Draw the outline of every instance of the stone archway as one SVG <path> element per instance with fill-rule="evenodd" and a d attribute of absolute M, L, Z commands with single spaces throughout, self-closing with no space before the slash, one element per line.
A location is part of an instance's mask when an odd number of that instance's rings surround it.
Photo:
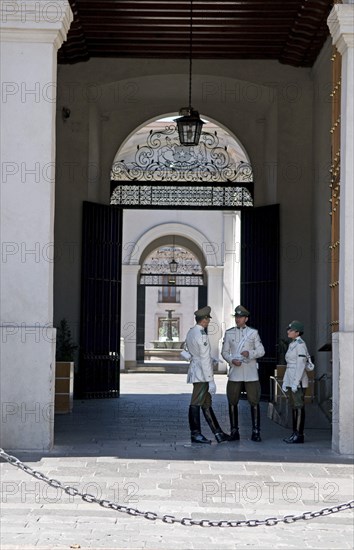
<path fill-rule="evenodd" d="M 122 312 L 121 327 L 122 335 L 125 340 L 125 363 L 128 367 L 136 362 L 136 342 L 138 326 L 137 322 L 138 286 L 141 267 L 148 254 L 161 243 L 165 243 L 175 235 L 175 243 L 180 243 L 187 247 L 198 259 L 203 270 L 208 289 L 206 298 L 213 309 L 213 315 L 214 331 L 211 331 L 210 337 L 214 353 L 218 354 L 219 339 L 221 335 L 220 331 L 222 326 L 224 305 L 223 296 L 224 292 L 223 285 L 224 268 L 222 263 L 220 250 L 210 238 L 197 227 L 193 226 L 190 218 L 188 223 L 166 222 L 152 227 L 142 233 L 136 241 L 123 243 L 123 250 L 126 249 L 126 254 L 123 253 L 122 278 Z M 126 233 L 128 233 L 135 214 L 128 211 L 126 223 Z M 213 213 L 215 219 L 219 218 L 219 224 L 223 224 L 224 218 L 222 213 Z M 193 325 L 193 314 L 189 322 Z M 159 213 L 163 215 L 163 211 Z"/>
<path fill-rule="evenodd" d="M 147 361 L 151 366 L 151 361 L 160 363 L 181 362 L 180 352 L 183 345 L 185 335 L 192 324 L 193 314 L 196 309 L 201 306 L 200 301 L 206 300 L 207 286 L 205 267 L 205 259 L 201 250 L 191 241 L 185 237 L 172 234 L 161 237 L 151 243 L 142 254 L 140 262 L 141 266 L 138 279 L 137 341 L 136 352 L 138 362 Z"/>
<path fill-rule="evenodd" d="M 124 209 L 122 280 L 122 336 L 125 342 L 125 365 L 136 360 L 135 344 L 138 330 L 142 330 L 141 323 L 137 324 L 136 305 L 139 301 L 136 287 L 143 254 L 147 253 L 153 241 L 167 235 L 189 239 L 191 248 L 204 266 L 208 281 L 208 294 L 205 298 L 214 309 L 215 334 L 210 333 L 214 353 L 218 355 L 221 336 L 225 327 L 224 312 L 230 312 L 240 293 L 234 289 L 240 276 L 240 265 L 232 261 L 232 251 L 240 240 L 235 236 L 240 227 L 238 210 L 253 207 L 253 173 L 249 158 L 243 146 L 227 128 L 210 121 L 205 124 L 199 146 L 182 148 L 179 144 L 178 134 L 172 117 L 158 119 L 141 126 L 126 138 L 114 158 L 111 174 L 111 204 Z"/>

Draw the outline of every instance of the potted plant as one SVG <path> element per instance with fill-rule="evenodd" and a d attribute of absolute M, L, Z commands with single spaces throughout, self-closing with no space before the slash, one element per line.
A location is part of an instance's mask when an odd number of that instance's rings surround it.
<path fill-rule="evenodd" d="M 56 344 L 56 363 L 55 386 L 55 413 L 68 413 L 72 411 L 73 405 L 73 390 L 74 368 L 74 355 L 78 347 L 73 341 L 70 327 L 66 319 L 62 319 L 57 329 Z"/>
<path fill-rule="evenodd" d="M 72 338 L 71 331 L 67 320 L 65 318 L 60 321 L 59 327 L 57 328 L 56 345 L 56 362 L 73 362 L 75 353 L 78 347 L 74 342 Z"/>

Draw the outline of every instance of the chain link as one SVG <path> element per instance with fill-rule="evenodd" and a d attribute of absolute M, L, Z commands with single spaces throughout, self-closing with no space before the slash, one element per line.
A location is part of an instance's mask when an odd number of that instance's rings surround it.
<path fill-rule="evenodd" d="M 79 496 L 85 501 L 91 503 L 96 503 L 103 507 L 134 516 L 142 517 L 151 521 L 159 520 L 165 523 L 170 524 L 178 523 L 185 526 L 216 527 L 255 527 L 263 525 L 268 526 L 273 526 L 279 523 L 293 523 L 300 520 L 309 520 L 354 508 L 354 500 L 331 507 L 327 507 L 314 512 L 308 511 L 298 515 L 287 515 L 281 518 L 272 517 L 261 520 L 256 519 L 246 520 L 227 520 L 213 521 L 206 519 L 197 520 L 190 517 L 184 517 L 180 519 L 172 515 L 159 515 L 153 512 L 148 511 L 144 512 L 137 509 L 121 505 L 106 499 L 100 499 L 89 493 L 84 493 L 73 487 L 64 485 L 59 481 L 51 478 L 25 464 L 15 457 L 8 454 L 0 447 L 0 457 L 12 465 L 17 467 L 32 476 L 42 481 L 55 488 L 59 488 L 71 496 Z"/>

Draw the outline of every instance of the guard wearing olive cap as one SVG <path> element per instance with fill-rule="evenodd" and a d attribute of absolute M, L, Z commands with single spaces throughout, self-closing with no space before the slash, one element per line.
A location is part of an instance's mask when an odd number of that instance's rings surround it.
<path fill-rule="evenodd" d="M 245 308 L 241 305 L 240 305 L 235 308 L 235 310 L 234 317 L 238 316 L 243 317 L 248 317 L 250 316 L 250 312 Z"/>
<path fill-rule="evenodd" d="M 304 331 L 304 327 L 303 323 L 297 320 L 293 320 L 287 327 L 287 333 L 288 337 L 291 341 L 285 356 L 287 366 L 284 376 L 282 389 L 287 393 L 292 409 L 292 415 L 293 433 L 288 437 L 283 440 L 289 444 L 295 444 L 304 443 L 305 407 L 304 396 L 308 383 L 308 378 L 306 370 L 307 360 L 309 356 L 306 344 L 301 337 Z"/>
<path fill-rule="evenodd" d="M 210 343 L 207 334 L 205 330 L 208 326 L 211 318 L 211 309 L 208 305 L 194 312 L 196 321 L 196 325 L 188 331 L 185 342 L 185 346 L 191 356 L 187 379 L 187 383 L 193 383 L 193 391 L 189 411 L 189 422 L 191 433 L 191 439 L 192 443 L 212 443 L 201 434 L 200 417 L 200 409 L 202 408 L 203 414 L 218 443 L 220 443 L 228 440 L 228 436 L 223 432 L 217 420 L 211 405 L 212 401 L 211 395 L 216 392 L 216 388 L 214 380 L 213 365 L 214 361 L 211 355 Z"/>
<path fill-rule="evenodd" d="M 210 319 L 212 318 L 210 314 L 211 313 L 211 309 L 210 306 L 206 306 L 202 308 L 201 308 L 194 312 L 196 319 L 210 318 Z"/>
<path fill-rule="evenodd" d="M 250 404 L 252 423 L 252 430 L 251 439 L 258 442 L 261 441 L 260 432 L 260 409 L 259 404 L 261 393 L 259 380 L 257 359 L 261 357 L 266 353 L 257 330 L 246 325 L 250 313 L 243 305 L 238 305 L 235 309 L 234 317 L 236 326 L 226 330 L 222 347 L 222 356 L 229 365 L 227 389 L 227 394 L 229 405 L 229 412 L 231 431 L 230 440 L 240 440 L 238 421 L 238 403 L 240 398 L 242 387 L 244 386 L 247 394 L 247 398 Z"/>

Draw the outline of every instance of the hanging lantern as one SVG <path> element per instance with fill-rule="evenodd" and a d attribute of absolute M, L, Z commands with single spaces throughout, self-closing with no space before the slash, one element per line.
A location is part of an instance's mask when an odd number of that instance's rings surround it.
<path fill-rule="evenodd" d="M 177 124 L 180 143 L 183 146 L 194 146 L 199 144 L 199 142 L 204 122 L 200 119 L 198 111 L 194 110 L 191 106 L 192 84 L 192 58 L 193 14 L 193 0 L 190 1 L 190 40 L 189 63 L 189 107 L 180 108 L 179 114 L 183 116 L 174 120 Z"/>
<path fill-rule="evenodd" d="M 191 108 L 189 114 L 176 119 L 177 127 L 179 136 L 180 144 L 184 146 L 193 146 L 198 145 L 200 138 L 204 122 L 200 119 L 198 111 L 196 111 Z"/>

